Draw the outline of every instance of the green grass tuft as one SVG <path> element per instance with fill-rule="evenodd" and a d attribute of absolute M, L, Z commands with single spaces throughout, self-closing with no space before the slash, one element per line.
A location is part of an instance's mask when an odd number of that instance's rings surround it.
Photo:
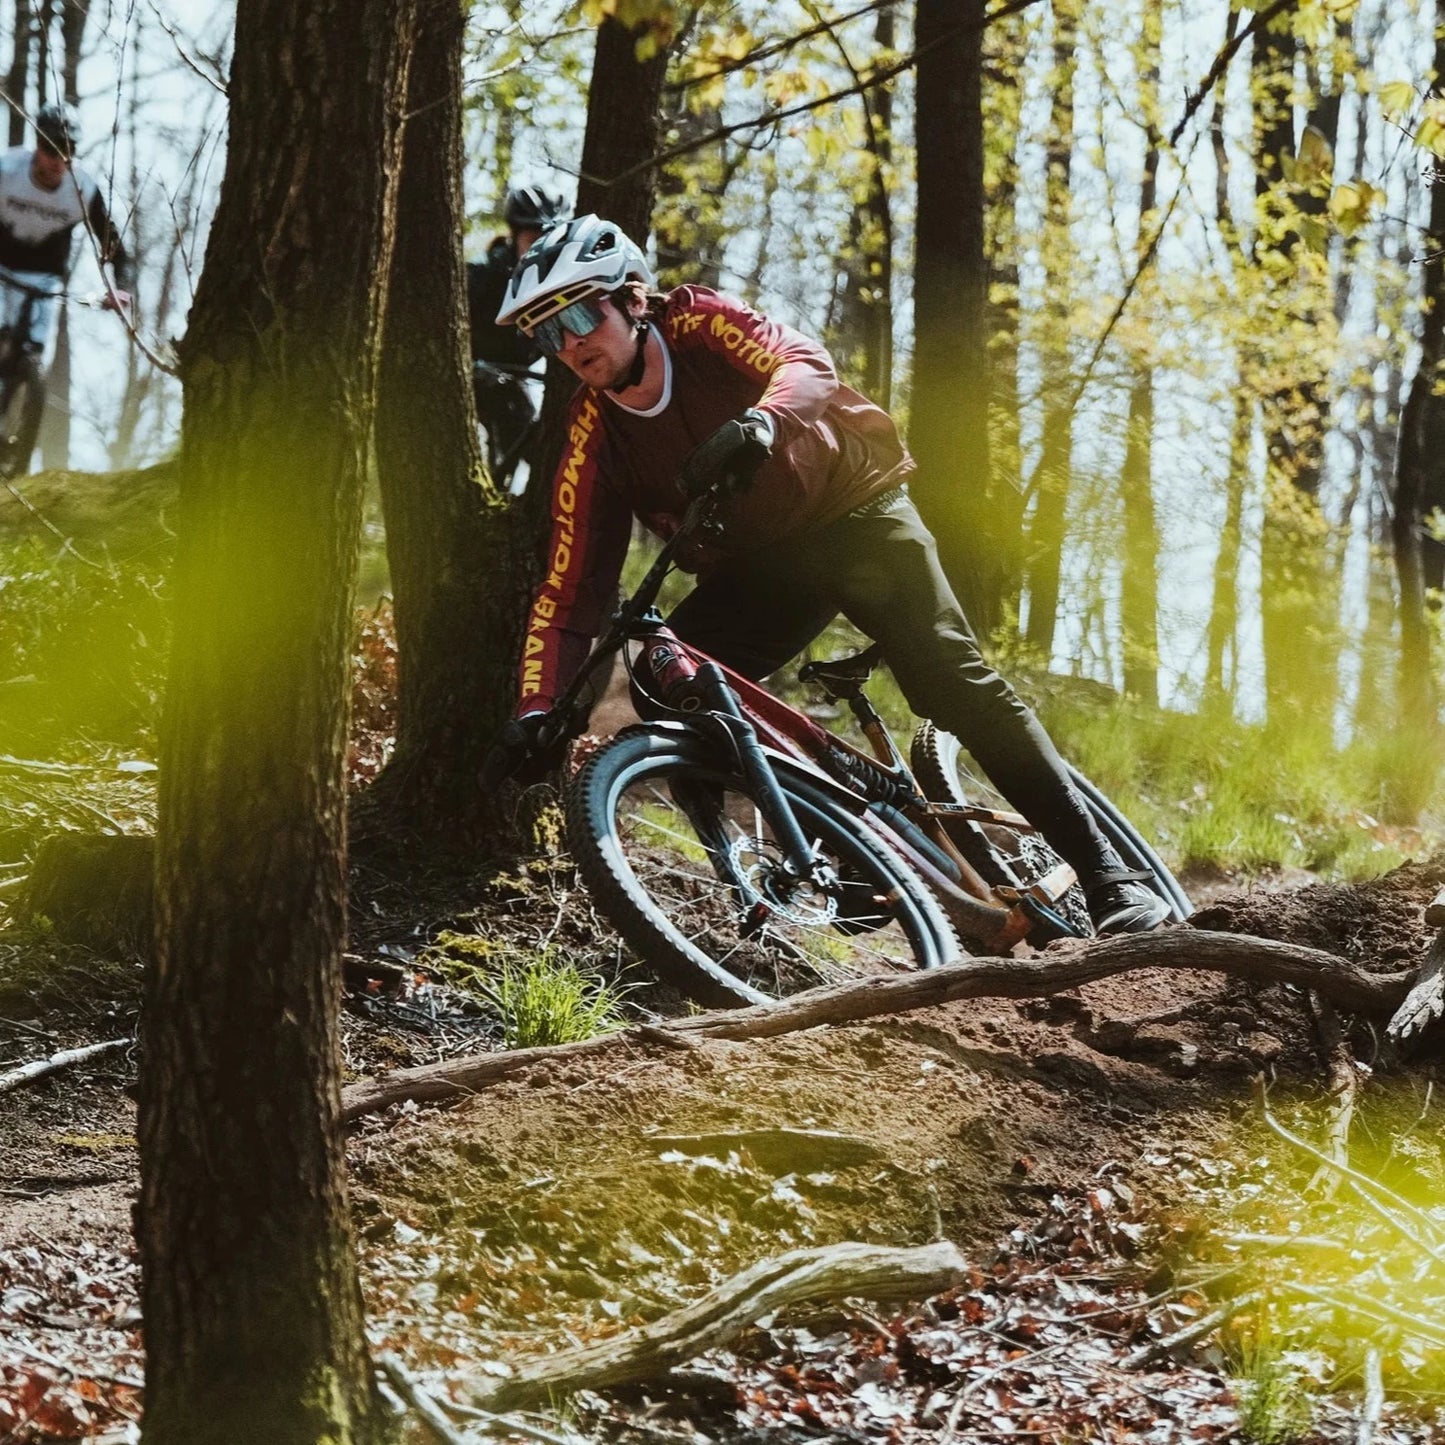
<path fill-rule="evenodd" d="M 554 945 L 526 952 L 509 943 L 477 936 L 445 932 L 419 961 L 454 987 L 476 994 L 494 1008 L 501 1022 L 506 1048 L 521 1048 L 578 1042 L 620 1029 L 626 1023 L 622 1009 L 627 988 L 610 982 Z"/>

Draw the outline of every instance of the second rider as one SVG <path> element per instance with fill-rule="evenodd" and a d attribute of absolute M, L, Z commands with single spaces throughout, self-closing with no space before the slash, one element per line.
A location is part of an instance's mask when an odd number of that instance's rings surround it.
<path fill-rule="evenodd" d="M 905 486 L 914 466 L 888 413 L 842 383 L 821 344 L 726 295 L 694 285 L 659 293 L 640 249 L 613 224 L 589 215 L 551 226 L 521 258 L 496 320 L 517 327 L 579 377 L 555 482 L 548 571 L 533 601 L 521 666 L 520 716 L 505 732 L 501 746 L 519 759 L 536 743 L 544 716 L 586 657 L 622 571 L 634 515 L 663 539 L 676 532 L 688 505 L 678 477 L 699 488 L 726 474 L 756 473 L 753 485 L 724 503 L 718 548 L 697 551 L 698 584 L 667 619 L 677 636 L 744 676 L 759 680 L 795 657 L 839 612 L 880 646 L 909 707 L 962 741 L 1010 803 L 1031 821 L 1080 878 L 1098 932 L 1148 931 L 1168 917 L 1167 906 L 1132 874 L 1100 833 L 1048 735 L 1006 681 L 986 663 Z"/>

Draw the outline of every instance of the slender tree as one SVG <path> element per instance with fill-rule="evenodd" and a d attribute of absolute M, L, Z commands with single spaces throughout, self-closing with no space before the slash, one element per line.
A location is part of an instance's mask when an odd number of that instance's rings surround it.
<path fill-rule="evenodd" d="M 1256 116 L 1255 138 L 1256 188 L 1260 217 L 1253 253 L 1271 303 L 1274 334 L 1265 340 L 1259 377 L 1267 462 L 1265 506 L 1261 535 L 1261 615 L 1267 711 L 1273 720 L 1295 723 L 1306 700 L 1310 717 L 1325 720 L 1332 714 L 1336 655 L 1332 610 L 1325 583 L 1328 524 L 1319 502 L 1326 414 L 1325 381 L 1312 348 L 1291 349 L 1294 337 L 1319 337 L 1330 320 L 1320 243 L 1308 220 L 1330 182 L 1332 139 L 1308 125 L 1296 146 L 1294 124 L 1295 74 L 1299 51 L 1289 11 L 1255 31 L 1252 74 Z"/>
<path fill-rule="evenodd" d="M 228 156 L 206 258 L 181 354 L 184 395 L 173 646 L 160 752 L 155 957 L 146 982 L 139 1126 L 142 1179 L 138 1220 L 147 1352 L 145 1439 L 150 1444 L 348 1445 L 381 1437 L 348 1218 L 339 1118 L 338 1004 L 345 910 L 344 763 L 352 594 L 394 202 L 412 11 L 406 0 L 241 0 L 237 7 Z"/>
<path fill-rule="evenodd" d="M 885 408 L 891 406 L 893 387 L 893 271 L 894 229 L 888 177 L 893 158 L 892 93 L 886 86 L 862 91 L 866 164 L 862 198 L 851 213 L 838 328 L 839 352 L 857 357 L 852 370 L 862 391 Z M 891 53 L 897 39 L 894 8 L 885 4 L 876 14 L 873 41 L 878 54 Z M 862 73 L 839 41 L 840 49 L 855 80 L 862 80 Z"/>
<path fill-rule="evenodd" d="M 61 302 L 53 355 L 47 375 L 45 415 L 39 438 L 42 465 L 47 469 L 63 469 L 69 465 L 71 433 L 71 346 L 68 305 Z M 91 0 L 69 0 L 60 13 L 62 60 L 59 79 L 63 98 L 72 105 L 79 102 L 78 75 L 85 29 Z"/>
<path fill-rule="evenodd" d="M 1120 587 L 1124 691 L 1154 706 L 1158 701 L 1158 562 L 1159 542 L 1153 487 L 1154 380 L 1151 362 L 1135 361 L 1131 381 L 1125 457 L 1121 479 L 1124 555 Z M 1160 139 L 1157 128 L 1158 55 L 1162 39 L 1161 0 L 1144 0 L 1142 38 L 1146 56 L 1139 94 L 1146 125 L 1146 145 L 1140 192 L 1140 233 L 1138 260 L 1142 266 L 1148 230 L 1154 223 Z"/>
<path fill-rule="evenodd" d="M 1440 542 L 1426 542 L 1425 519 L 1430 510 L 1445 503 L 1445 482 L 1441 482 L 1440 449 L 1445 430 L 1445 278 L 1445 185 L 1436 180 L 1430 188 L 1429 230 L 1424 240 L 1421 355 L 1401 418 L 1391 536 L 1398 587 L 1399 660 L 1398 701 L 1401 718 L 1421 749 L 1437 761 L 1441 742 L 1439 681 L 1432 661 L 1427 593 L 1426 546 L 1432 546 L 1438 587 Z M 1445 27 L 1437 23 L 1434 62 L 1435 76 L 1445 76 Z"/>
<path fill-rule="evenodd" d="M 32 0 L 14 0 L 11 29 L 12 43 L 11 60 L 4 84 L 7 116 L 7 142 L 10 147 L 22 145 L 26 139 L 25 114 L 32 52 L 34 38 Z"/>
<path fill-rule="evenodd" d="M 1053 62 L 1050 80 L 1051 110 L 1045 149 L 1046 183 L 1044 339 L 1041 454 L 1036 476 L 1036 495 L 1028 539 L 1028 641 L 1047 666 L 1053 649 L 1060 599 L 1060 586 L 1072 476 L 1073 406 L 1070 359 L 1071 328 L 1069 324 L 1075 272 L 1071 239 L 1071 181 L 1074 145 L 1074 82 L 1078 36 L 1077 0 L 1055 0 L 1053 7 Z"/>
<path fill-rule="evenodd" d="M 524 606 L 528 569 L 518 553 L 501 496 L 483 473 L 472 400 L 461 238 L 463 228 L 461 66 L 465 14 L 461 0 L 419 0 L 421 22 L 410 72 L 405 136 L 376 422 L 377 457 L 398 643 L 398 723 L 393 758 L 370 792 L 367 811 L 387 830 L 423 828 L 435 842 L 464 842 L 484 820 L 484 800 L 477 785 L 483 750 L 508 714 L 509 681 L 515 665 L 512 619 Z"/>
<path fill-rule="evenodd" d="M 914 288 L 915 344 L 908 446 L 919 464 L 913 487 L 921 512 L 937 536 L 942 562 L 978 632 L 986 638 L 1000 620 L 1004 550 L 992 504 L 989 427 L 990 363 L 987 342 L 988 268 L 984 246 L 985 189 L 982 108 L 982 43 L 985 21 L 984 0 L 918 0 L 915 19 L 917 216 Z"/>

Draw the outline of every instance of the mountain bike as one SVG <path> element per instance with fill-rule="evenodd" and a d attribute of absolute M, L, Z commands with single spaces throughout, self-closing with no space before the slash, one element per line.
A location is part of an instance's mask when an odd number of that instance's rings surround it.
<path fill-rule="evenodd" d="M 59 291 L 33 287 L 8 274 L 0 276 L 0 285 L 19 293 L 22 298 L 15 319 L 8 325 L 0 326 L 0 480 L 22 475 L 27 471 L 42 420 L 45 396 L 45 380 L 40 356 L 28 345 L 36 302 L 57 296 Z"/>
<path fill-rule="evenodd" d="M 12 322 L 0 326 L 0 480 L 8 480 L 27 473 L 42 421 L 46 396 L 46 379 L 40 354 L 29 344 L 35 305 L 42 300 L 67 300 L 89 308 L 106 309 L 109 304 L 107 293 L 80 295 L 62 290 L 58 278 L 55 288 L 35 287 L 0 267 L 0 286 L 21 294 L 21 303 Z"/>
<path fill-rule="evenodd" d="M 527 389 L 529 379 L 538 379 L 529 367 L 476 359 L 473 363 L 473 386 L 476 411 L 483 433 L 488 470 L 495 485 L 508 492 L 519 493 L 526 488 L 526 474 L 516 477 L 518 466 L 528 459 L 528 454 L 540 431 L 540 415 Z"/>
<path fill-rule="evenodd" d="M 957 958 L 960 946 L 991 955 L 1093 932 L 1076 878 L 1024 817 L 995 804 L 968 770 L 958 741 L 926 722 L 917 730 L 906 763 L 863 687 L 882 655 L 876 645 L 852 657 L 806 663 L 799 676 L 851 710 L 867 743 L 866 751 L 674 636 L 655 607 L 656 598 L 684 540 L 715 529 L 721 489 L 698 498 L 545 721 L 539 746 L 556 751 L 585 727 L 590 676 L 620 652 L 644 723 L 621 730 L 573 768 L 562 787 L 567 839 L 582 883 L 627 944 L 659 977 L 708 1007 L 763 1004 L 817 983 L 934 967 Z M 1136 829 L 1086 779 L 1072 775 L 1101 831 L 1181 921 L 1192 907 L 1167 867 Z"/>

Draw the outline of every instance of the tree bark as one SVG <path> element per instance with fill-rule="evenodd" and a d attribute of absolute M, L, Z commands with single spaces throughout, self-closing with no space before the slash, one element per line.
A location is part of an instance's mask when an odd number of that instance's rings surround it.
<path fill-rule="evenodd" d="M 991 370 L 987 344 L 988 268 L 985 253 L 985 201 L 982 84 L 983 0 L 918 0 L 915 23 L 917 216 L 914 290 L 915 342 L 909 444 L 919 468 L 911 484 L 921 512 L 937 538 L 941 561 L 978 634 L 985 640 L 999 623 L 1003 557 L 1008 556 L 992 504 L 989 426 Z"/>
<path fill-rule="evenodd" d="M 174 637 L 160 751 L 156 955 L 146 981 L 139 1125 L 142 1177 L 138 1222 L 148 1354 L 144 1438 L 151 1445 L 232 1445 L 243 1438 L 275 1445 L 342 1445 L 379 1438 L 382 1431 L 362 1326 L 339 1135 L 338 999 L 345 911 L 344 756 L 352 593 L 400 149 L 400 125 L 414 8 L 387 0 L 240 0 L 230 83 L 230 134 L 225 176 L 181 358 L 184 398 Z"/>
<path fill-rule="evenodd" d="M 406 1099 L 435 1102 L 455 1098 L 542 1063 L 650 1043 L 675 1046 L 716 1039 L 768 1038 L 807 1028 L 854 1023 L 864 1019 L 968 998 L 1044 996 L 1133 969 L 1151 967 L 1220 972 L 1248 979 L 1291 983 L 1312 989 L 1342 1007 L 1376 1016 L 1388 1014 L 1406 996 L 1410 974 L 1372 975 L 1322 951 L 1249 936 L 1182 928 L 1097 942 L 1070 952 L 1053 951 L 1033 959 L 973 958 L 925 972 L 815 988 L 777 1005 L 711 1012 L 573 1044 L 484 1055 L 404 1070 L 347 1087 L 343 1108 L 348 1122 Z"/>
<path fill-rule="evenodd" d="M 484 474 L 472 398 L 461 237 L 463 233 L 461 65 L 465 16 L 461 0 L 427 0 L 409 76 L 405 136 L 376 417 L 377 460 L 398 639 L 398 715 L 395 751 L 358 814 L 358 824 L 411 834 L 424 830 L 436 843 L 474 840 L 487 804 L 477 784 L 484 750 L 509 714 L 517 645 L 515 620 L 524 610 L 527 584 L 503 497 Z"/>

